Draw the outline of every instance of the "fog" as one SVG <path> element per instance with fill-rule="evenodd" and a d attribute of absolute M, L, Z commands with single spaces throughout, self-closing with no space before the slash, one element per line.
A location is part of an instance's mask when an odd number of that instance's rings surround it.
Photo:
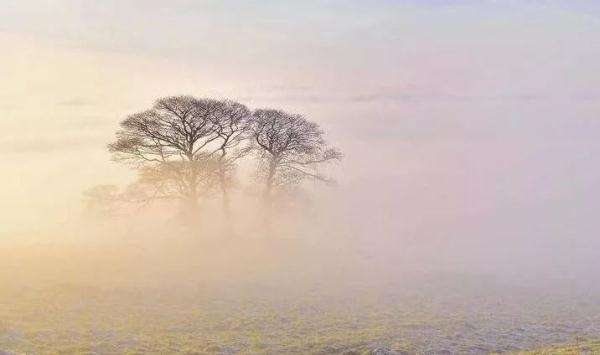
<path fill-rule="evenodd" d="M 507 342 L 521 349 L 571 341 L 577 333 L 587 340 L 600 326 L 599 320 L 582 316 L 597 311 L 597 295 L 600 282 L 600 224 L 594 213 L 599 209 L 600 150 L 598 34 L 600 7 L 583 1 L 402 1 L 204 2 L 106 1 L 99 5 L 83 1 L 10 2 L 0 10 L 0 44 L 7 49 L 0 59 L 0 133 L 2 172 L 0 179 L 0 288 L 8 301 L 25 294 L 19 313 L 32 312 L 39 298 L 57 287 L 74 288 L 75 299 L 110 299 L 126 313 L 144 299 L 158 318 L 169 316 L 162 295 L 186 313 L 189 299 L 222 299 L 233 304 L 222 313 L 245 312 L 240 300 L 271 300 L 270 306 L 322 297 L 319 315 L 349 301 L 347 314 L 361 314 L 376 304 L 470 316 L 482 310 L 495 322 L 510 316 L 532 336 Z M 150 108 L 156 99 L 173 95 L 233 99 L 253 110 L 268 107 L 298 113 L 321 125 L 327 141 L 344 152 L 344 160 L 325 168 L 336 184 L 305 181 L 276 209 L 268 212 L 261 203 L 261 184 L 254 178 L 257 162 L 245 157 L 237 166 L 229 216 L 223 215 L 218 192 L 205 195 L 193 223 L 180 219 L 181 203 L 160 201 L 142 206 L 120 202 L 107 216 L 88 213 L 84 192 L 95 185 L 110 184 L 123 189 L 136 181 L 136 170 L 114 161 L 107 148 L 126 116 Z M 45 352 L 21 339 L 1 337 L 3 329 L 25 329 L 25 319 L 0 306 L 7 323 L 0 322 L 0 350 Z M 546 316 L 569 325 L 569 330 L 543 332 L 533 326 Z M 450 349 L 453 354 L 466 350 L 458 345 L 433 345 L 415 338 L 413 351 Z M 307 353 L 307 348 L 277 347 L 274 341 L 262 351 Z M 548 310 L 530 308 L 540 294 L 548 298 Z M 387 334 L 364 344 L 390 347 Z M 68 325 L 70 321 L 48 320 L 43 329 Z M 487 351 L 512 351 L 498 344 L 484 344 Z M 514 308 L 488 309 L 488 302 Z M 101 313 L 99 304 L 92 303 L 90 313 Z M 59 308 L 72 301 L 55 298 Z M 488 338 L 501 339 L 491 329 Z"/>

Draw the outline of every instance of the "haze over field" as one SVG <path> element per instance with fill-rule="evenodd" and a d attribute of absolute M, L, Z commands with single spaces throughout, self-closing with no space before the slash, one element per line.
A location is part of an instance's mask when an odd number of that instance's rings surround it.
<path fill-rule="evenodd" d="M 600 40 L 600 3 L 578 0 L 286 1 L 92 1 L 74 0 L 32 1 L 4 0 L 0 9 L 0 135 L 2 170 L 0 184 L 0 287 L 9 290 L 64 282 L 103 288 L 155 287 L 164 291 L 171 282 L 196 290 L 196 285 L 245 288 L 242 295 L 253 295 L 258 284 L 302 297 L 307 288 L 324 286 L 330 293 L 351 295 L 357 287 L 397 290 L 397 283 L 407 282 L 402 289 L 445 296 L 440 279 L 455 285 L 473 282 L 464 299 L 479 298 L 481 288 L 521 296 L 522 287 L 538 287 L 553 297 L 566 297 L 555 304 L 585 303 L 600 291 L 600 223 L 595 213 L 600 209 Z M 112 184 L 122 189 L 136 181 L 136 170 L 112 160 L 108 147 L 126 116 L 152 108 L 157 99 L 176 95 L 229 99 L 245 104 L 250 109 L 275 108 L 302 115 L 322 127 L 326 141 L 342 151 L 345 159 L 325 170 L 338 182 L 332 186 L 306 181 L 292 207 L 276 217 L 272 238 L 265 238 L 257 195 L 262 187 L 254 180 L 255 160 L 240 160 L 232 198 L 233 220 L 220 215 L 218 193 L 202 200 L 197 229 L 193 232 L 178 224 L 174 204 L 119 208 L 118 217 L 89 219 L 82 193 L 95 185 Z M 220 239 L 223 220 L 229 221 L 237 236 Z M 595 317 L 583 329 L 586 336 L 600 328 Z M 569 315 L 598 310 L 595 300 Z M 546 343 L 546 337 L 538 342 L 519 343 L 522 348 Z M 388 294 L 390 305 L 402 303 Z M 4 343 L 0 318 L 0 351 Z M 417 287 L 421 280 L 433 289 Z"/>
<path fill-rule="evenodd" d="M 322 2 L 169 2 L 140 1 L 91 3 L 82 1 L 8 2 L 1 9 L 0 39 L 7 50 L 0 59 L 3 160 L 1 233 L 5 239 L 71 222 L 78 212 L 81 191 L 95 183 L 127 183 L 133 174 L 111 162 L 105 148 L 121 118 L 149 106 L 157 97 L 180 93 L 238 99 L 253 108 L 275 106 L 302 113 L 320 123 L 348 156 L 338 174 L 340 204 L 356 214 L 380 231 L 376 241 L 402 245 L 451 243 L 453 252 L 476 248 L 467 254 L 498 258 L 491 264 L 540 259 L 561 268 L 587 268 L 598 248 L 597 229 L 593 211 L 597 209 L 598 102 L 598 33 L 600 8 L 587 1 L 474 1 Z"/>

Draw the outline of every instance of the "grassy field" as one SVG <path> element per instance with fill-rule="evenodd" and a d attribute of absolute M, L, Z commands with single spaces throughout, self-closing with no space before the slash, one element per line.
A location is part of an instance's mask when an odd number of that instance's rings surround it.
<path fill-rule="evenodd" d="M 524 355 L 575 355 L 586 354 L 593 355 L 600 354 L 600 341 L 592 341 L 588 342 L 584 342 L 580 344 L 563 346 L 558 346 L 535 350 L 519 352 L 519 354 Z"/>
<path fill-rule="evenodd" d="M 600 343 L 584 343 L 600 335 L 600 296 L 592 292 L 576 292 L 568 287 L 545 289 L 511 285 L 481 276 L 454 274 L 423 274 L 401 277 L 395 273 L 375 278 L 373 270 L 362 274 L 358 269 L 343 270 L 299 258 L 294 262 L 268 257 L 264 251 L 243 249 L 248 261 L 234 267 L 229 254 L 227 271 L 212 269 L 211 278 L 194 278 L 200 268 L 165 261 L 163 248 L 153 256 L 123 252 L 123 247 L 112 249 L 108 252 L 97 247 L 69 251 L 62 247 L 29 247 L 22 251 L 12 246 L 0 250 L 0 350 L 10 353 L 45 354 L 183 353 L 260 354 L 386 354 L 485 354 L 492 353 L 557 354 L 595 353 Z M 580 344 L 575 346 L 549 349 L 552 344 Z M 260 267 L 253 262 L 258 256 L 263 262 Z"/>
<path fill-rule="evenodd" d="M 598 330 L 598 306 L 589 304 L 578 310 L 571 309 L 559 299 L 538 303 L 519 298 L 502 300 L 481 294 L 473 294 L 462 300 L 451 297 L 375 291 L 364 288 L 345 295 L 317 289 L 292 292 L 271 288 L 267 285 L 258 288 L 207 290 L 175 288 L 169 291 L 162 289 L 105 289 L 64 284 L 42 289 L 25 289 L 3 293 L 0 302 L 0 349 L 17 353 L 317 353 L 365 353 L 379 348 L 392 350 L 398 353 L 427 353 L 431 354 L 513 352 L 541 347 L 555 343 L 569 343 L 592 336 Z M 599 349 L 599 343 L 582 343 L 578 346 L 528 352 L 523 354 L 577 353 L 587 349 L 593 353 Z"/>

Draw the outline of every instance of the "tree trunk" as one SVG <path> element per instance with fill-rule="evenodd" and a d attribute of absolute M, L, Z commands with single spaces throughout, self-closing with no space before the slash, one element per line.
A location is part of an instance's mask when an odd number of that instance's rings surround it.
<path fill-rule="evenodd" d="M 263 226 L 265 230 L 265 234 L 269 237 L 273 236 L 272 235 L 272 227 L 273 199 L 273 189 L 274 179 L 276 171 L 276 161 L 274 158 L 269 164 L 269 169 L 266 181 L 263 199 L 264 207 Z"/>
<path fill-rule="evenodd" d="M 187 221 L 190 226 L 196 227 L 199 225 L 200 213 L 199 203 L 198 180 L 198 174 L 197 167 L 194 161 L 192 152 L 190 151 L 187 155 L 189 167 L 189 177 L 187 182 L 188 194 L 186 204 L 187 204 L 185 213 Z"/>
<path fill-rule="evenodd" d="M 276 164 L 275 160 L 271 160 L 269 164 L 269 169 L 267 177 L 265 184 L 264 197 L 265 202 L 267 205 L 271 205 L 272 201 L 272 191 L 276 169 Z"/>
<path fill-rule="evenodd" d="M 221 191 L 222 197 L 222 204 L 223 214 L 225 217 L 229 217 L 231 215 L 230 204 L 229 187 L 227 181 L 226 171 L 225 171 L 223 166 L 221 165 L 219 169 L 219 183 Z"/>
<path fill-rule="evenodd" d="M 222 169 L 219 173 L 219 182 L 221 190 L 222 200 L 222 216 L 221 220 L 222 228 L 224 236 L 229 237 L 233 236 L 234 232 L 233 225 L 233 221 L 231 211 L 229 188 L 227 182 L 227 178 L 224 171 Z"/>
<path fill-rule="evenodd" d="M 188 196 L 183 202 L 182 209 L 182 214 L 183 221 L 187 227 L 191 228 L 191 230 L 196 230 L 199 225 L 200 221 L 199 222 L 200 209 L 199 202 L 197 197 Z"/>

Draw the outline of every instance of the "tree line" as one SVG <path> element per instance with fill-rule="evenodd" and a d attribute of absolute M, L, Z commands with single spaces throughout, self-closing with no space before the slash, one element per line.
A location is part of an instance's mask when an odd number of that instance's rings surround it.
<path fill-rule="evenodd" d="M 299 114 L 293 114 L 277 109 L 263 109 L 251 110 L 243 104 L 227 99 L 198 98 L 191 96 L 172 96 L 158 99 L 151 108 L 128 116 L 121 122 L 114 141 L 107 146 L 114 160 L 128 165 L 138 173 L 138 180 L 128 192 L 119 195 L 119 199 L 141 202 L 149 202 L 159 199 L 175 199 L 181 201 L 187 214 L 192 217 L 197 213 L 200 201 L 212 192 L 219 191 L 224 213 L 228 214 L 230 210 L 230 196 L 239 161 L 243 159 L 251 161 L 256 181 L 261 187 L 262 198 L 267 208 L 271 208 L 277 194 L 308 179 L 332 183 L 331 178 L 322 173 L 320 167 L 343 159 L 340 150 L 328 144 L 319 125 Z M 115 199 L 115 188 L 100 186 L 87 192 L 89 196 L 109 195 Z"/>

